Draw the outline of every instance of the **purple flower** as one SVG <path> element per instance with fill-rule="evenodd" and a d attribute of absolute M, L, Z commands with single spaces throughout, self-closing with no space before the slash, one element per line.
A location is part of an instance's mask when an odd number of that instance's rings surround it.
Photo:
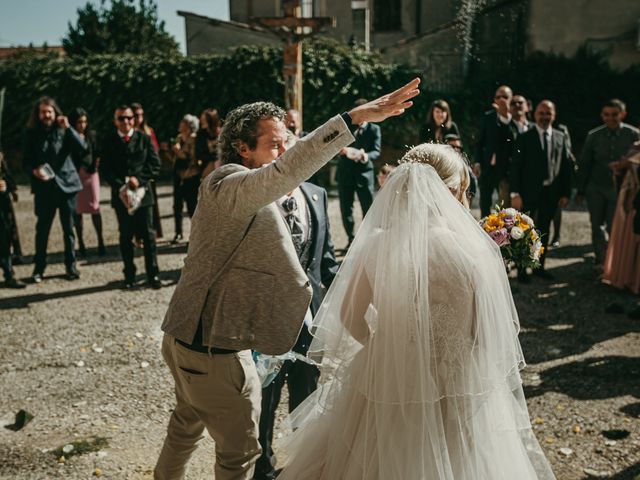
<path fill-rule="evenodd" d="M 501 247 L 510 243 L 510 238 L 508 230 L 505 228 L 501 228 L 503 229 L 498 229 L 493 231 L 489 233 L 490 236 L 497 245 Z"/>

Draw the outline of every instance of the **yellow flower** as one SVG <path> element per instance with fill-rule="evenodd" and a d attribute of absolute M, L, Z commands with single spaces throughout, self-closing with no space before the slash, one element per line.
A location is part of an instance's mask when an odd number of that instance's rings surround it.
<path fill-rule="evenodd" d="M 540 247 L 540 255 L 543 255 L 545 251 L 545 249 L 542 245 L 542 247 Z"/>
<path fill-rule="evenodd" d="M 491 232 L 504 227 L 505 223 L 498 215 L 492 214 L 487 217 L 487 220 L 484 227 L 486 232 Z"/>

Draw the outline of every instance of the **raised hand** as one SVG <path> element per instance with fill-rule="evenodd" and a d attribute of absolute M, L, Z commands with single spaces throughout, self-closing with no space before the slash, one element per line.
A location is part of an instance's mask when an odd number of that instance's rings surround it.
<path fill-rule="evenodd" d="M 416 97 L 420 92 L 418 88 L 420 82 L 420 78 L 416 78 L 404 86 L 391 93 L 378 98 L 363 105 L 356 107 L 348 112 L 351 117 L 354 124 L 360 124 L 364 122 L 380 122 L 390 117 L 403 114 L 406 109 L 411 107 L 413 103 L 410 99 Z"/>

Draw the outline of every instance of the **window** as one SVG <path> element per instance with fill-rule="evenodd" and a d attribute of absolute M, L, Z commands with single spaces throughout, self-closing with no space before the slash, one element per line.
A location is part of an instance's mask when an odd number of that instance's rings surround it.
<path fill-rule="evenodd" d="M 402 1 L 400 0 L 373 0 L 373 22 L 374 31 L 378 32 L 393 31 L 397 31 L 402 29 L 401 13 Z"/>

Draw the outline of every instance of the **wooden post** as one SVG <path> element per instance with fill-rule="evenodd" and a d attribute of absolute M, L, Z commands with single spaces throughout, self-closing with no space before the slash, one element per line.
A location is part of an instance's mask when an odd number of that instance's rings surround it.
<path fill-rule="evenodd" d="M 302 18 L 300 0 L 283 0 L 283 17 L 252 18 L 251 23 L 262 27 L 279 36 L 284 43 L 283 56 L 284 104 L 287 109 L 295 109 L 299 111 L 301 122 L 303 117 L 303 96 L 302 39 L 313 35 L 326 25 L 335 27 L 336 22 L 335 18 L 326 17 L 318 18 Z"/>

